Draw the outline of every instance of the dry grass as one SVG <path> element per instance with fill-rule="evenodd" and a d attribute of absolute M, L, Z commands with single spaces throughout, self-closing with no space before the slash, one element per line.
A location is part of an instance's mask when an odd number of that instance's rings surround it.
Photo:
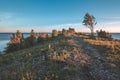
<path fill-rule="evenodd" d="M 88 42 L 92 45 L 99 46 L 104 46 L 112 51 L 111 53 L 116 53 L 114 54 L 119 53 L 120 55 L 120 41 L 110 41 L 96 40 L 88 39 L 84 39 L 84 41 Z"/>
<path fill-rule="evenodd" d="M 84 66 L 85 65 L 89 65 L 90 63 L 90 56 L 82 52 L 83 50 L 79 48 L 78 43 L 77 45 L 73 39 L 70 39 L 66 40 L 60 41 L 60 43 L 55 44 L 59 46 L 56 46 L 60 48 L 59 49 L 57 48 L 51 55 L 51 59 L 56 60 L 63 61 L 71 64 Z"/>
<path fill-rule="evenodd" d="M 91 43 L 89 44 L 98 45 L 103 45 L 108 46 L 108 47 L 113 45 L 117 46 L 120 45 L 120 41 L 108 41 L 98 40 L 88 39 L 84 39 L 84 41 Z"/>
<path fill-rule="evenodd" d="M 120 70 L 120 63 L 119 65 L 120 61 L 120 41 L 114 41 L 116 40 L 111 41 L 103 40 L 105 41 L 101 40 L 96 40 L 88 39 L 84 39 L 84 41 L 89 43 L 90 44 L 99 51 L 99 53 L 109 61 L 111 65 L 111 67 L 115 68 L 118 67 L 116 68 Z"/>

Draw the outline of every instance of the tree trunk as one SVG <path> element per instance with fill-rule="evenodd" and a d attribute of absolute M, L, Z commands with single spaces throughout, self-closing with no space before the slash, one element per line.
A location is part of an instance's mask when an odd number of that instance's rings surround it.
<path fill-rule="evenodd" d="M 95 28 L 91 27 L 91 37 L 94 37 L 94 29 Z"/>

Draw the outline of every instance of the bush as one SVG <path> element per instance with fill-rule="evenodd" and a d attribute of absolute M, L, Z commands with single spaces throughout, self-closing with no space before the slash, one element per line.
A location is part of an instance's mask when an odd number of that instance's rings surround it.
<path fill-rule="evenodd" d="M 99 31 L 97 31 L 97 35 L 99 38 L 110 39 L 111 40 L 112 39 L 112 35 L 109 33 L 105 31 L 101 30 Z"/>
<path fill-rule="evenodd" d="M 33 36 L 29 36 L 31 37 L 27 37 L 25 40 L 25 47 L 30 47 L 36 45 L 37 41 L 35 37 Z"/>
<path fill-rule="evenodd" d="M 7 53 L 13 52 L 19 50 L 20 50 L 20 44 L 18 43 L 16 44 L 7 44 L 7 48 L 6 46 L 5 51 Z"/>
<path fill-rule="evenodd" d="M 37 40 L 38 43 L 44 43 L 46 39 L 47 38 L 44 38 L 38 37 Z"/>
<path fill-rule="evenodd" d="M 8 43 L 6 49 L 5 47 L 5 52 L 8 53 L 20 50 L 24 48 L 25 48 L 24 38 L 23 40 L 22 38 L 18 44 L 18 42 L 14 43 Z M 13 40 L 12 38 L 11 40 Z"/>

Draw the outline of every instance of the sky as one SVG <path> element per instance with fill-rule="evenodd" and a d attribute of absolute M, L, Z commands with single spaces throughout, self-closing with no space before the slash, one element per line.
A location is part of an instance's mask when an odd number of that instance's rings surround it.
<path fill-rule="evenodd" d="M 83 19 L 85 14 L 88 13 L 92 15 L 96 18 L 97 23 L 98 24 L 94 26 L 95 30 L 94 31 L 102 29 L 107 31 L 108 32 L 120 32 L 120 0 L 0 0 L 0 32 L 16 32 L 16 30 L 20 30 L 22 32 L 30 32 L 32 28 L 36 32 L 51 32 L 52 30 L 53 29 L 62 30 L 62 28 L 68 29 L 69 27 L 74 28 L 78 32 L 90 32 L 89 28 L 88 28 L 82 24 Z"/>

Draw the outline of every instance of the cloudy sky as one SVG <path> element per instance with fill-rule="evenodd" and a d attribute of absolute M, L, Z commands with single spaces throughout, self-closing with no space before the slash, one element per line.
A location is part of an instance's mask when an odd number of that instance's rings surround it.
<path fill-rule="evenodd" d="M 102 29 L 107 31 L 110 32 L 120 32 L 120 0 L 0 0 L 0 32 L 16 32 L 16 30 L 20 30 L 22 32 L 30 32 L 31 29 L 33 29 L 37 32 L 51 32 L 52 28 L 53 29 L 61 30 L 62 28 L 66 28 L 72 27 L 76 29 L 76 31 L 87 32 L 89 32 L 89 29 L 86 27 L 82 25 L 82 23 L 84 16 L 87 12 L 96 17 L 97 24 L 95 27 L 95 31 L 98 30 Z"/>

